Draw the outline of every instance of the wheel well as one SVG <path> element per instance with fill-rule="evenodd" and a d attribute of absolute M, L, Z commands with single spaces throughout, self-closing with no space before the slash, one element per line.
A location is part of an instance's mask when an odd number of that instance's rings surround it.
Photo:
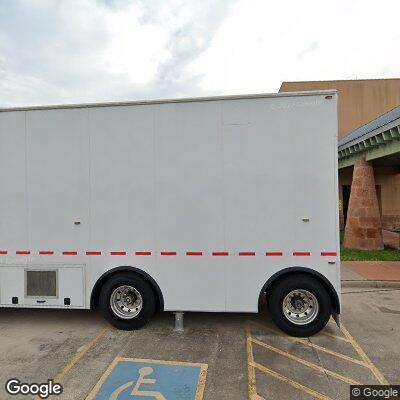
<path fill-rule="evenodd" d="M 263 300 L 265 296 L 272 287 L 282 278 L 292 274 L 297 274 L 301 273 L 305 275 L 310 276 L 314 278 L 322 284 L 327 291 L 330 297 L 334 314 L 340 314 L 340 303 L 338 295 L 336 291 L 328 279 L 318 272 L 314 270 L 309 268 L 299 267 L 289 267 L 291 268 L 286 268 L 278 272 L 269 278 L 268 280 L 264 285 L 260 293 L 258 303 L 258 309 L 260 310 Z"/>
<path fill-rule="evenodd" d="M 163 311 L 164 307 L 164 301 L 162 293 L 158 285 L 154 279 L 150 275 L 143 271 L 137 268 L 133 267 L 125 266 L 121 266 L 112 269 L 104 273 L 97 281 L 94 286 L 91 294 L 90 303 L 90 308 L 95 309 L 98 307 L 101 288 L 106 281 L 111 277 L 124 272 L 128 272 L 134 274 L 139 275 L 143 278 L 149 283 L 153 290 L 154 294 L 156 298 L 156 309 L 159 311 Z"/>

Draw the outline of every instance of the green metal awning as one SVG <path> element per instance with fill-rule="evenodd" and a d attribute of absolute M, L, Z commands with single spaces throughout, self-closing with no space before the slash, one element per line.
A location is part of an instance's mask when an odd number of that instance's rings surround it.
<path fill-rule="evenodd" d="M 338 144 L 338 151 L 339 169 L 353 165 L 358 157 L 363 156 L 368 161 L 393 155 L 400 152 L 400 106 L 394 109 L 350 133 L 340 140 Z"/>

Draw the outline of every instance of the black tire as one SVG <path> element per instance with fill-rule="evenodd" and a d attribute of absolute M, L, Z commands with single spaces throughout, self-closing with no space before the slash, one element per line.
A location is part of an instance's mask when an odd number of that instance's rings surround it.
<path fill-rule="evenodd" d="M 293 274 L 282 278 L 274 284 L 267 296 L 268 306 L 274 323 L 283 331 L 291 336 L 302 337 L 312 336 L 324 328 L 330 317 L 332 312 L 332 308 L 330 297 L 327 291 L 321 283 L 313 277 L 302 274 Z M 291 322 L 286 316 L 283 310 L 283 303 L 285 298 L 292 290 L 307 290 L 314 295 L 318 302 L 319 309 L 315 319 L 308 323 L 303 325 L 297 325 Z"/>
<path fill-rule="evenodd" d="M 140 275 L 127 273 L 122 273 L 110 277 L 103 285 L 100 292 L 99 303 L 101 311 L 105 319 L 116 328 L 129 331 L 138 329 L 145 325 L 154 314 L 156 309 L 156 299 L 152 288 L 148 282 L 143 278 Z M 111 307 L 110 299 L 115 289 L 124 285 L 128 285 L 137 290 L 142 298 L 142 307 L 139 313 L 134 317 L 130 319 L 124 319 L 115 314 Z"/>

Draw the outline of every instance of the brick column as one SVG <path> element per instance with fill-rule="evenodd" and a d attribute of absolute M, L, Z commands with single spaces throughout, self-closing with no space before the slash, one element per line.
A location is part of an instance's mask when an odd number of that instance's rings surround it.
<path fill-rule="evenodd" d="M 373 166 L 362 157 L 355 162 L 348 210 L 345 230 L 344 243 L 344 247 L 349 248 L 372 250 L 379 249 L 383 249 L 382 231 L 381 220 L 375 185 Z"/>

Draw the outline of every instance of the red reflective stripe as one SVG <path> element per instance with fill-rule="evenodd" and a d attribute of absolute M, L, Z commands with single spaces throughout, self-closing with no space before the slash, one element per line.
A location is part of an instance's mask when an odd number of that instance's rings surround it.
<path fill-rule="evenodd" d="M 187 256 L 202 256 L 203 254 L 202 252 L 188 251 L 186 253 Z"/>
<path fill-rule="evenodd" d="M 71 256 L 73 255 L 77 255 L 77 252 L 75 251 L 63 251 L 62 254 L 65 255 Z"/>
<path fill-rule="evenodd" d="M 292 256 L 311 256 L 311 252 L 307 251 L 294 251 Z M 203 256 L 203 251 L 186 251 L 186 256 Z M 319 253 L 322 256 L 327 256 L 336 257 L 338 252 L 330 251 L 323 251 Z M 161 251 L 159 255 L 166 256 L 176 256 L 178 252 L 174 251 Z M 279 251 L 270 251 L 265 253 L 266 256 L 283 256 L 283 252 Z M 214 251 L 211 256 L 229 256 L 229 252 L 225 251 Z M 239 251 L 238 256 L 256 256 L 256 252 L 250 251 L 240 252 Z M 141 256 L 149 256 L 153 253 L 150 251 L 136 251 L 134 255 Z M 14 254 L 21 255 L 30 255 L 32 251 L 26 250 L 17 250 Z M 53 251 L 47 250 L 43 250 L 38 252 L 39 255 L 53 255 L 56 253 Z M 86 255 L 94 256 L 101 255 L 103 251 L 86 251 Z M 110 255 L 127 255 L 127 251 L 110 251 Z M 77 251 L 63 251 L 62 254 L 65 255 L 77 255 Z M 0 255 L 8 255 L 8 250 L 0 250 Z"/>
<path fill-rule="evenodd" d="M 321 252 L 321 256 L 337 256 L 337 253 L 335 252 Z"/>
<path fill-rule="evenodd" d="M 136 250 L 135 255 L 140 256 L 149 256 L 151 255 L 151 251 L 137 251 Z"/>

